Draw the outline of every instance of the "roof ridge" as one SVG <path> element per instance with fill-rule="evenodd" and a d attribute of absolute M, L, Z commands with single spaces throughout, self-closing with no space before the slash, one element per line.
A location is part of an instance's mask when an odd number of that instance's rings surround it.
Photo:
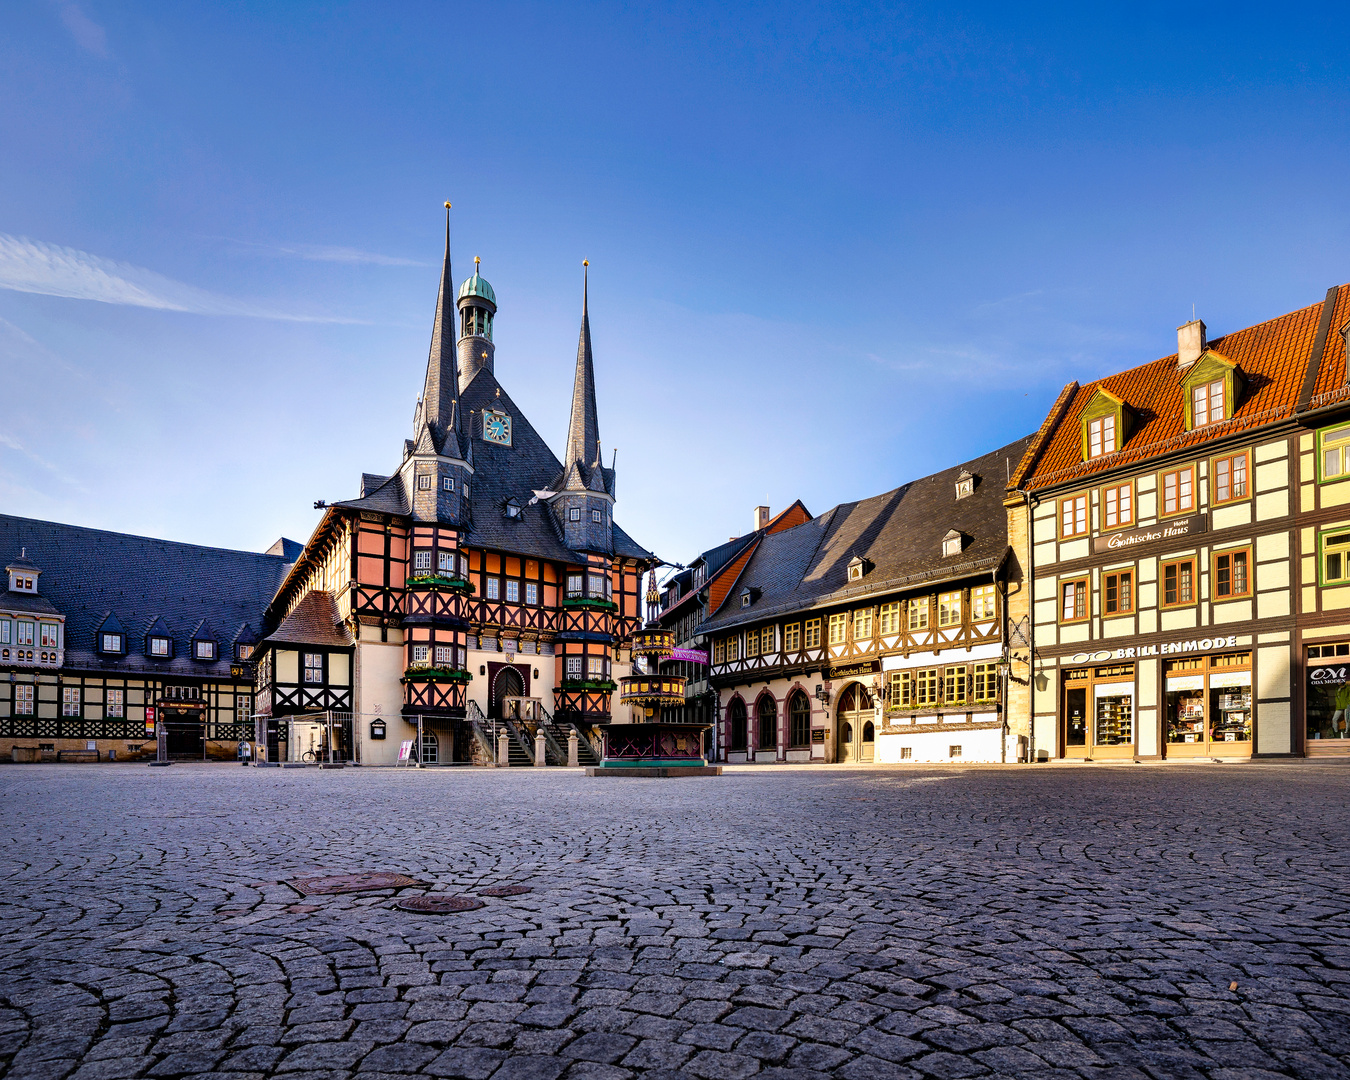
<path fill-rule="evenodd" d="M 231 554 L 285 561 L 283 557 L 270 555 L 265 552 L 254 552 L 250 551 L 147 536 L 142 534 L 126 533 L 116 531 L 41 519 L 37 519 L 7 514 L 0 514 L 0 520 L 7 519 L 17 522 L 30 523 L 43 526 L 57 526 L 64 529 L 78 530 L 82 532 L 111 536 L 204 551 L 214 551 Z"/>

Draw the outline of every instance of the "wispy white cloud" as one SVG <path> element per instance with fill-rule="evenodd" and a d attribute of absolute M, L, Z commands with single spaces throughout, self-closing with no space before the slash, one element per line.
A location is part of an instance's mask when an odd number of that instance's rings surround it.
<path fill-rule="evenodd" d="M 61 20 L 77 44 L 86 51 L 100 58 L 107 59 L 109 55 L 106 32 L 103 27 L 93 21 L 74 0 L 52 0 Z"/>
<path fill-rule="evenodd" d="M 27 448 L 16 436 L 4 430 L 0 430 L 0 446 L 14 451 L 30 462 L 38 466 L 66 484 L 80 491 L 86 490 L 81 484 L 55 464 Z"/>
<path fill-rule="evenodd" d="M 302 322 L 357 324 L 360 320 L 325 314 L 306 314 L 279 310 L 251 301 L 219 295 L 130 264 L 107 259 L 82 251 L 0 233 L 0 288 L 29 293 L 196 314 L 233 316 Z"/>
<path fill-rule="evenodd" d="M 423 267 L 429 265 L 422 261 L 370 252 L 350 247 L 325 245 L 293 244 L 271 244 L 227 238 L 231 243 L 277 257 L 297 258 L 302 260 L 346 264 L 361 264 L 403 267 Z"/>

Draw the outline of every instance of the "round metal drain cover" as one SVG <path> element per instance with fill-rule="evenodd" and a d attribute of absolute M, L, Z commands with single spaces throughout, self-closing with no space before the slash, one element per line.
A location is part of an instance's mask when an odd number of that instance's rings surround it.
<path fill-rule="evenodd" d="M 417 880 L 402 874 L 391 872 L 362 872 L 349 874 L 298 877 L 291 881 L 292 886 L 304 895 L 329 895 L 403 887 L 420 884 Z"/>
<path fill-rule="evenodd" d="M 495 897 L 506 897 L 520 895 L 532 892 L 532 887 L 519 885 L 509 885 L 488 888 L 480 890 L 480 895 Z"/>
<path fill-rule="evenodd" d="M 408 897 L 400 900 L 394 906 L 405 911 L 426 914 L 443 914 L 473 910 L 484 906 L 483 901 L 468 896 L 448 895 L 424 895 Z"/>

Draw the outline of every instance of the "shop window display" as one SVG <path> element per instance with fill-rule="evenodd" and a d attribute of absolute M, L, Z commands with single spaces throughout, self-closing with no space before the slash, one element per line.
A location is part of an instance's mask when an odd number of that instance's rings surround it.
<path fill-rule="evenodd" d="M 1308 646 L 1306 710 L 1308 743 L 1310 750 L 1350 753 L 1350 642 Z M 1341 740 L 1340 746 L 1328 740 Z"/>
<path fill-rule="evenodd" d="M 1135 672 L 1132 664 L 1066 670 L 1063 704 L 1065 755 L 1071 757 L 1122 757 L 1133 753 L 1135 734 L 1134 702 L 1135 696 Z"/>
<path fill-rule="evenodd" d="M 1164 667 L 1166 740 L 1169 752 L 1184 756 L 1188 749 L 1197 754 L 1230 753 L 1250 753 L 1253 720 L 1251 654 L 1246 652 L 1214 657 L 1189 658 L 1167 662 Z"/>

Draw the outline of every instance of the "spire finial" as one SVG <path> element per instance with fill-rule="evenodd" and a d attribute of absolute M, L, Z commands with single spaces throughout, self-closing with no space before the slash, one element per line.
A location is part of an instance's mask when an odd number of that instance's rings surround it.
<path fill-rule="evenodd" d="M 475 269 L 475 274 L 477 274 L 479 270 L 480 262 L 481 262 L 480 257 L 476 256 L 474 257 Z"/>

